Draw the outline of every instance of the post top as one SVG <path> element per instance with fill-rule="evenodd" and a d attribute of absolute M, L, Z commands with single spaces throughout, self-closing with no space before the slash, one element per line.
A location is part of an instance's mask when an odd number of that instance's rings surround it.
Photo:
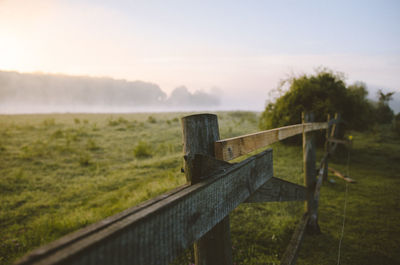
<path fill-rule="evenodd" d="M 199 114 L 194 114 L 182 117 L 182 119 L 187 119 L 198 118 L 207 117 L 214 118 L 218 116 L 216 114 L 206 113 L 201 113 Z"/>

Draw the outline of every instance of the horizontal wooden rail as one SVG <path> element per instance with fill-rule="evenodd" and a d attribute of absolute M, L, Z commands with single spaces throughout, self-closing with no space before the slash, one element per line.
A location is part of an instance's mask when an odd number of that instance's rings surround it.
<path fill-rule="evenodd" d="M 285 251 L 281 260 L 281 265 L 292 265 L 296 263 L 297 255 L 304 237 L 306 228 L 309 220 L 309 216 L 308 213 L 305 213 L 300 221 L 293 234 L 288 246 Z"/>
<path fill-rule="evenodd" d="M 215 154 L 218 159 L 228 161 L 256 150 L 271 144 L 290 137 L 296 135 L 300 134 L 304 132 L 309 132 L 328 128 L 328 122 L 324 122 L 322 123 L 309 123 L 293 125 L 269 130 L 232 138 L 216 141 L 215 146 Z"/>
<path fill-rule="evenodd" d="M 247 203 L 273 202 L 293 201 L 304 201 L 306 198 L 306 187 L 293 183 L 277 178 L 273 177 L 267 182 L 263 185 L 251 196 L 244 202 Z"/>
<path fill-rule="evenodd" d="M 139 264 L 168 264 L 182 251 L 188 247 L 205 234 L 272 177 L 273 173 L 272 156 L 272 150 L 267 150 L 223 170 L 218 174 L 206 180 L 193 185 L 180 188 L 169 194 L 160 196 L 145 204 L 127 210 L 80 231 L 62 238 L 25 256 L 18 264 L 42 264 L 74 264 L 97 265 L 106 264 L 110 265 Z"/>

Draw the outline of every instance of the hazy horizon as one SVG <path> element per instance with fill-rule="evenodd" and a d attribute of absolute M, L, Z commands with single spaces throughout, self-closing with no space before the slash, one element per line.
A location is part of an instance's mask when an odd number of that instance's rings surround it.
<path fill-rule="evenodd" d="M 400 26 L 400 2 L 392 0 L 355 1 L 319 1 L 315 0 L 299 1 L 211 1 L 191 2 L 176 0 L 166 1 L 42 0 L 29 1 L 17 0 L 2 0 L 0 4 L 0 70 L 27 73 L 63 74 L 75 76 L 104 77 L 133 82 L 137 80 L 157 84 L 168 97 L 177 87 L 186 86 L 188 93 L 218 93 L 221 109 L 245 109 L 262 111 L 267 100 L 271 100 L 271 93 L 281 80 L 293 75 L 312 74 L 316 68 L 321 67 L 344 73 L 348 84 L 358 81 L 365 82 L 371 90 L 369 98 L 374 98 L 377 89 L 396 91 L 395 100 L 400 102 Z M 400 110 L 395 103 L 395 112 Z"/>
<path fill-rule="evenodd" d="M 147 82 L 140 80 L 132 81 L 107 77 L 73 76 L 63 74 L 21 73 L 10 71 L 0 71 L 0 114 L 71 113 L 127 113 L 150 112 L 179 112 L 202 111 L 252 111 L 261 112 L 265 108 L 249 107 L 245 105 L 233 104 L 224 100 L 224 93 L 219 90 L 189 92 L 188 88 L 184 86 L 177 87 L 169 94 L 165 93 L 160 86 L 152 82 Z M 400 112 L 400 93 L 395 93 L 389 106 L 396 112 Z M 371 88 L 367 86 L 369 93 L 368 98 L 375 101 L 378 99 L 377 92 L 379 88 Z"/>

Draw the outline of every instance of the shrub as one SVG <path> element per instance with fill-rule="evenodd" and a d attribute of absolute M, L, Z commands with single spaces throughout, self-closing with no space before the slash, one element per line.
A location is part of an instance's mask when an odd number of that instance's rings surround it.
<path fill-rule="evenodd" d="M 364 130 L 368 128 L 374 121 L 371 117 L 373 110 L 373 106 L 366 98 L 368 93 L 364 83 L 357 83 L 351 86 L 347 87 L 341 74 L 337 74 L 323 68 L 314 75 L 303 75 L 299 77 L 293 77 L 287 80 L 285 84 L 289 85 L 289 89 L 273 103 L 269 103 L 259 119 L 259 127 L 262 129 L 270 129 L 295 124 L 301 123 L 301 112 L 313 112 L 315 116 L 315 121 L 326 121 L 326 117 L 328 113 L 332 114 L 337 112 L 341 114 L 346 123 L 341 128 L 345 127 L 349 129 Z M 340 133 L 342 136 L 344 132 L 342 129 Z"/>
<path fill-rule="evenodd" d="M 134 152 L 134 156 L 139 159 L 147 158 L 152 157 L 152 149 L 150 145 L 146 142 L 144 141 L 140 141 L 135 147 L 133 151 Z"/>
<path fill-rule="evenodd" d="M 88 150 L 93 151 L 99 150 L 100 148 L 93 139 L 88 139 L 86 146 Z"/>
<path fill-rule="evenodd" d="M 59 129 L 57 130 L 52 134 L 52 138 L 62 138 L 64 135 L 63 131 Z"/>
<path fill-rule="evenodd" d="M 55 121 L 54 118 L 48 118 L 50 119 L 46 119 L 43 121 L 43 125 L 47 127 L 48 126 L 53 126 L 55 125 Z"/>
<path fill-rule="evenodd" d="M 147 120 L 149 123 L 156 123 L 157 122 L 155 118 L 153 116 L 149 116 Z"/>
<path fill-rule="evenodd" d="M 87 153 L 82 153 L 81 155 L 80 153 L 79 160 L 79 164 L 82 166 L 89 166 L 91 163 L 91 158 L 89 154 Z"/>
<path fill-rule="evenodd" d="M 108 120 L 108 125 L 111 126 L 119 126 L 121 124 L 127 124 L 128 122 L 129 121 L 123 118 L 124 117 L 119 117 L 117 120 L 113 120 L 112 118 Z"/>

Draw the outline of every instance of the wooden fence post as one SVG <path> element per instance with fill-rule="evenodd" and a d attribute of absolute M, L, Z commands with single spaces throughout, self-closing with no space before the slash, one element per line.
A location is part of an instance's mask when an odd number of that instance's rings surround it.
<path fill-rule="evenodd" d="M 330 129 L 329 131 L 330 126 L 328 125 L 328 128 L 326 129 L 325 140 L 325 147 L 324 145 L 325 152 L 327 155 L 324 165 L 324 172 L 323 177 L 325 182 L 328 178 L 328 164 L 330 148 L 330 144 L 328 140 L 330 136 Z M 329 123 L 330 119 L 330 114 L 327 114 L 327 123 L 329 124 Z"/>
<path fill-rule="evenodd" d="M 307 227 L 307 232 L 314 234 L 320 233 L 318 222 L 318 202 L 314 198 L 314 193 L 316 185 L 316 149 L 314 136 L 314 132 L 305 132 L 303 129 L 303 152 L 304 174 L 304 182 L 307 189 L 307 198 L 305 204 L 305 208 L 310 217 Z M 314 117 L 313 113 L 302 113 L 302 123 L 314 122 Z"/>
<path fill-rule="evenodd" d="M 202 181 L 205 176 L 201 176 L 197 171 L 200 167 L 196 165 L 195 154 L 200 154 L 215 157 L 214 143 L 220 139 L 219 135 L 218 120 L 216 115 L 210 114 L 201 114 L 197 115 L 193 115 L 182 118 L 183 138 L 183 147 L 185 162 L 185 174 L 187 179 L 192 185 Z M 230 228 L 229 215 L 219 223 L 194 244 L 195 258 L 196 265 L 230 265 L 233 263 L 232 258 L 232 249 L 230 235 Z"/>
<path fill-rule="evenodd" d="M 331 138 L 337 138 L 339 135 L 339 126 L 338 119 L 339 121 L 341 117 L 339 113 L 335 113 L 334 118 L 336 121 L 333 125 L 331 131 Z"/>

